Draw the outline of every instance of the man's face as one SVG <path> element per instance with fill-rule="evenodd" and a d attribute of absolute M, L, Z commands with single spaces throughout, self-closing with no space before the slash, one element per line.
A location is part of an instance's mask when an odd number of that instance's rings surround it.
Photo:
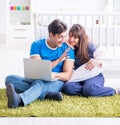
<path fill-rule="evenodd" d="M 65 42 L 66 35 L 67 33 L 65 32 L 67 31 L 60 33 L 62 34 L 57 34 L 53 35 L 53 33 L 50 38 L 52 39 L 52 44 L 53 42 L 54 46 L 59 47 L 61 47 L 62 43 Z"/>

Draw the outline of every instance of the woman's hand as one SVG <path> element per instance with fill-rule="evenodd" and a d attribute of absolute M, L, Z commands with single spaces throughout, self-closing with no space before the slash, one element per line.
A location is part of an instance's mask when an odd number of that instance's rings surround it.
<path fill-rule="evenodd" d="M 86 64 L 85 68 L 88 70 L 92 70 L 93 68 L 97 66 L 101 67 L 102 65 L 102 64 L 99 60 L 95 59 L 94 60 L 93 58 L 89 60 Z"/>

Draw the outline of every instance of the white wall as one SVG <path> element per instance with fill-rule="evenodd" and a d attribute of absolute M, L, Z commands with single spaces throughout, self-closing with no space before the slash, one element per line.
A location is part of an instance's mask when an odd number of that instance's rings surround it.
<path fill-rule="evenodd" d="M 0 34 L 4 35 L 6 32 L 6 0 L 0 0 Z"/>
<path fill-rule="evenodd" d="M 33 10 L 33 11 L 38 12 L 48 12 L 52 11 L 52 12 L 56 11 L 60 11 L 62 7 L 63 8 L 78 8 L 78 10 L 83 11 L 103 11 L 106 5 L 108 0 L 59 0 L 61 1 L 53 0 L 32 0 Z"/>
<path fill-rule="evenodd" d="M 110 0 L 59 0 L 61 1 L 55 0 L 31 0 L 32 6 L 32 11 L 35 12 L 52 12 L 50 11 L 55 12 L 62 10 L 60 11 L 65 11 L 69 10 L 68 11 L 72 8 L 75 12 L 75 10 L 82 11 L 90 11 L 88 12 L 93 11 L 104 11 L 106 7 L 106 6 Z M 6 33 L 6 12 L 7 7 L 6 3 L 10 2 L 8 1 L 10 0 L 0 0 L 0 35 L 5 35 Z M 116 0 L 118 1 L 120 0 Z"/>

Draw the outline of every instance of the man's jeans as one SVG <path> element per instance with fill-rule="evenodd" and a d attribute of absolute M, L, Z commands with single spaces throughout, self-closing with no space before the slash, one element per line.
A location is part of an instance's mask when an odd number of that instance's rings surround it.
<path fill-rule="evenodd" d="M 44 99 L 47 93 L 50 92 L 57 92 L 61 91 L 62 87 L 63 87 L 64 83 L 63 81 L 58 81 L 60 80 L 50 82 L 39 80 L 33 80 L 24 78 L 19 76 L 14 75 L 10 75 L 6 77 L 5 83 L 6 87 L 8 84 L 13 84 L 16 92 L 19 93 L 19 94 L 21 97 L 24 103 L 24 105 L 26 105 L 36 100 L 36 99 L 40 99 L 40 100 Z"/>

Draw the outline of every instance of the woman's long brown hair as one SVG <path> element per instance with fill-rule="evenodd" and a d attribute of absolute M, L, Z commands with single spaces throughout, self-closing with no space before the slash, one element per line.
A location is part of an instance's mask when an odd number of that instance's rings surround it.
<path fill-rule="evenodd" d="M 75 38 L 79 38 L 79 42 L 78 43 L 75 47 L 76 55 L 77 59 L 78 57 L 82 63 L 83 63 L 87 62 L 90 58 L 89 59 L 88 48 L 88 37 L 86 33 L 85 34 L 85 29 L 79 24 L 75 24 L 70 28 L 69 33 L 70 37 L 71 35 Z"/>

